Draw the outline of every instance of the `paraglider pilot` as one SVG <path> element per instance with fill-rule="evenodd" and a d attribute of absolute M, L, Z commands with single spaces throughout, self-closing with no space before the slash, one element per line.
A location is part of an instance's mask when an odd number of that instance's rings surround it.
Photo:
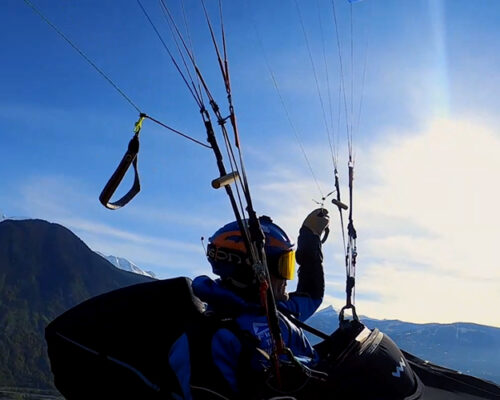
<path fill-rule="evenodd" d="M 269 366 L 269 360 L 264 356 L 272 352 L 271 335 L 265 313 L 260 303 L 257 279 L 249 263 L 245 248 L 237 222 L 231 222 L 218 230 L 210 237 L 207 249 L 207 257 L 214 273 L 221 278 L 214 281 L 207 276 L 200 276 L 194 279 L 192 285 L 194 294 L 207 304 L 207 312 L 217 316 L 209 329 L 197 327 L 183 335 L 172 346 L 169 356 L 169 364 L 179 381 L 179 398 L 190 399 L 199 397 L 199 390 L 214 391 L 228 398 L 254 398 L 252 393 L 259 389 L 258 377 L 265 379 L 261 373 Z M 318 355 L 300 328 L 285 315 L 291 315 L 303 322 L 312 315 L 321 304 L 324 293 L 324 280 L 322 247 L 321 238 L 329 224 L 328 210 L 320 208 L 311 212 L 305 219 L 299 233 L 297 251 L 285 232 L 268 217 L 259 218 L 265 237 L 265 251 L 274 295 L 279 313 L 280 329 L 284 344 L 303 365 L 313 367 L 318 361 Z M 297 290 L 291 294 L 286 292 L 287 281 L 294 278 L 295 258 L 299 265 Z"/>

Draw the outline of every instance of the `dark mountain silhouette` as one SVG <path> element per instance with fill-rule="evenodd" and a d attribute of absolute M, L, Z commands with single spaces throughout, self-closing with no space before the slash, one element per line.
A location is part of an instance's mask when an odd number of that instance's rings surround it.
<path fill-rule="evenodd" d="M 379 320 L 361 316 L 361 321 L 370 329 L 378 328 L 382 332 L 390 336 L 400 348 L 424 359 L 443 366 L 461 371 L 463 373 L 500 383 L 500 328 L 462 322 L 449 324 L 430 323 L 424 324 L 411 323 L 398 320 Z M 338 326 L 338 313 L 330 306 L 318 312 L 307 321 L 310 325 L 326 333 L 332 333 Z M 316 344 L 320 339 L 308 334 L 311 341 Z"/>
<path fill-rule="evenodd" d="M 44 335 L 45 326 L 58 315 L 88 298 L 122 287 L 151 280 L 150 278 L 124 271 L 117 268 L 87 247 L 84 242 L 63 226 L 41 220 L 3 220 L 0 225 L 0 387 L 12 386 L 38 388 L 53 388 L 52 377 L 47 356 Z"/>

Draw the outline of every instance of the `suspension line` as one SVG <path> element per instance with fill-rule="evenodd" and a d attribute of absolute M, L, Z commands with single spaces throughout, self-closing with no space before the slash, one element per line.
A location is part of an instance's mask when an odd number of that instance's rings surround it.
<path fill-rule="evenodd" d="M 320 185 L 306 152 L 299 133 L 299 131 L 294 123 L 290 112 L 287 106 L 278 84 L 278 82 L 268 59 L 259 30 L 252 14 L 252 23 L 263 58 L 277 94 L 287 120 L 294 135 L 296 141 L 299 147 L 308 169 L 322 199 L 326 198 L 329 195 L 324 196 Z"/>
<path fill-rule="evenodd" d="M 75 44 L 54 24 L 50 20 L 29 0 L 24 0 L 25 3 L 30 7 L 62 38 L 92 67 L 135 109 L 141 115 L 141 110 L 118 86 L 112 81 L 110 77 L 106 74 Z"/>
<path fill-rule="evenodd" d="M 316 88 L 322 112 L 323 120 L 329 143 L 334 169 L 336 168 L 336 162 L 330 131 L 327 120 L 325 108 L 317 74 L 316 69 L 311 50 L 311 48 L 305 28 L 301 11 L 297 0 L 295 0 L 295 3 L 300 23 L 308 52 L 309 58 L 311 65 L 316 86 Z"/>
<path fill-rule="evenodd" d="M 170 58 L 185 84 L 194 99 L 200 108 L 203 106 L 201 101 L 199 97 L 195 93 L 190 85 L 172 53 L 167 45 L 163 39 L 160 33 L 153 22 L 146 10 L 143 6 L 140 0 L 136 0 L 141 9 L 151 26 L 155 32 L 158 38 L 167 52 Z"/>

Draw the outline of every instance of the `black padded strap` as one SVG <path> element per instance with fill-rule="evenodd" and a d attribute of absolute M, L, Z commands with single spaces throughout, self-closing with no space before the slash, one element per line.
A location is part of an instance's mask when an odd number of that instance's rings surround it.
<path fill-rule="evenodd" d="M 138 161 L 139 141 L 138 133 L 129 142 L 128 148 L 119 165 L 103 189 L 99 197 L 100 202 L 107 208 L 113 210 L 119 209 L 128 203 L 140 190 L 140 182 L 137 165 Z M 127 171 L 132 163 L 134 170 L 134 181 L 132 186 L 128 192 L 121 198 L 115 202 L 110 202 L 110 200 L 123 179 Z"/>

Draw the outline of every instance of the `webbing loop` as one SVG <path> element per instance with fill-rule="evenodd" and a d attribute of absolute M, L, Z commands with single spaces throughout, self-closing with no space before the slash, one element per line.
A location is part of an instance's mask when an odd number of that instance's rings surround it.
<path fill-rule="evenodd" d="M 111 210 L 115 210 L 120 208 L 127 204 L 134 197 L 140 192 L 140 180 L 138 170 L 138 154 L 140 145 L 139 140 L 139 135 L 143 122 L 147 114 L 141 113 L 138 120 L 134 126 L 134 135 L 130 141 L 126 152 L 115 171 L 104 187 L 99 197 L 101 204 L 105 207 Z M 114 202 L 110 202 L 111 198 L 120 184 L 131 164 L 133 165 L 134 171 L 134 181 L 132 186 L 126 194 L 118 200 Z"/>

